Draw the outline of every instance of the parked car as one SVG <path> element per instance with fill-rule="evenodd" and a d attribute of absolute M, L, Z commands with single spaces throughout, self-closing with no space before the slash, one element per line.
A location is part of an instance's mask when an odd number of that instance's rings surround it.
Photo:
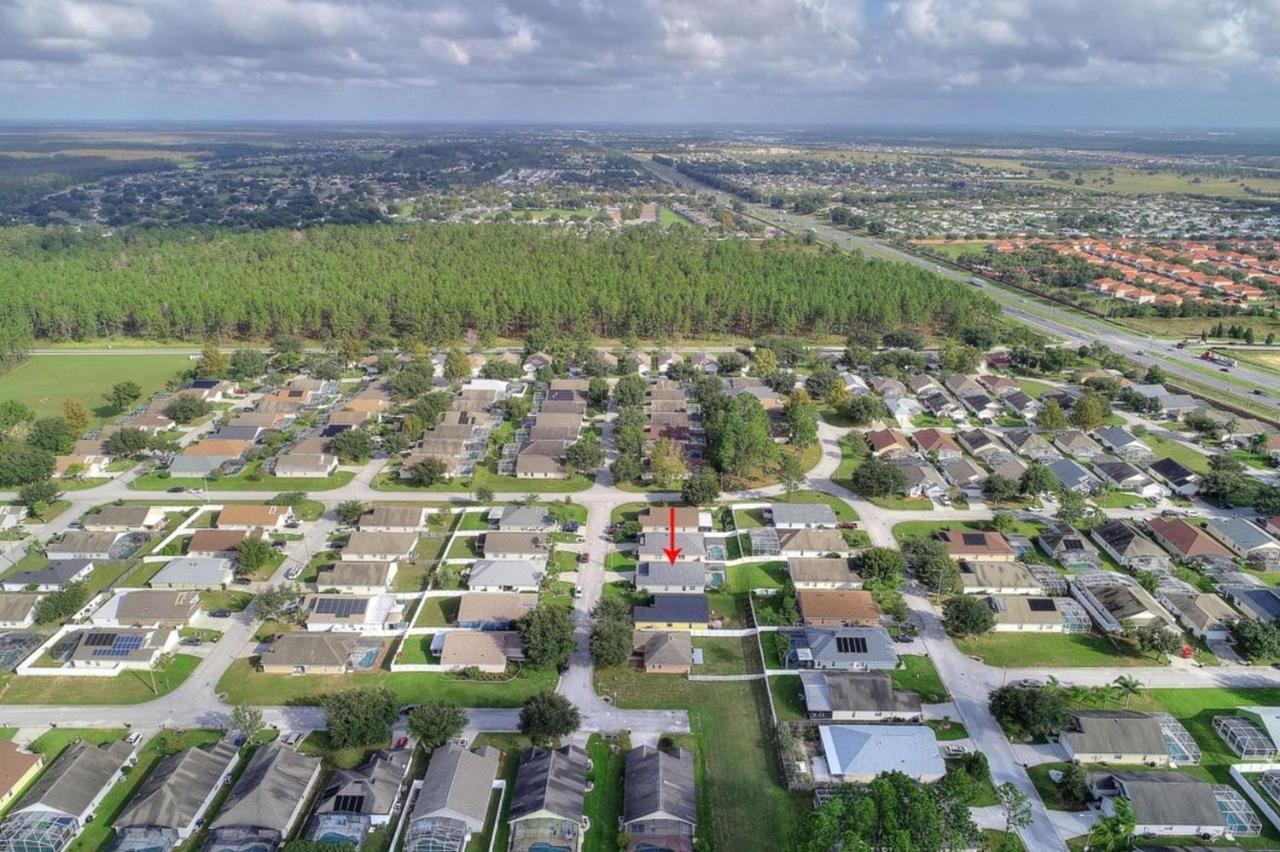
<path fill-rule="evenodd" d="M 202 644 L 203 640 L 197 636 L 191 636 L 189 637 L 185 637 L 180 640 L 180 644 L 184 646 L 198 646 Z"/>
<path fill-rule="evenodd" d="M 167 493 L 172 493 L 174 494 L 179 493 L 183 493 L 185 489 L 180 486 L 174 486 L 166 489 Z"/>
<path fill-rule="evenodd" d="M 213 618 L 227 618 L 231 616 L 231 611 L 228 609 L 222 608 L 224 609 L 217 609 L 209 612 L 208 615 Z"/>
<path fill-rule="evenodd" d="M 589 560 L 589 556 L 587 552 L 583 552 L 579 554 L 578 560 L 579 564 L 586 564 Z"/>

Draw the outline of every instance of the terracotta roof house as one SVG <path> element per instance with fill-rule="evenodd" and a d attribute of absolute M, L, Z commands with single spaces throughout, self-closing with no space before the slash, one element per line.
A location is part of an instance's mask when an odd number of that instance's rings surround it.
<path fill-rule="evenodd" d="M 1210 535 L 1206 531 L 1183 520 L 1174 518 L 1151 518 L 1146 523 L 1156 540 L 1185 562 L 1222 568 L 1232 565 L 1235 559 L 1234 554 Z"/>
<path fill-rule="evenodd" d="M 870 592 L 858 590 L 830 589 L 801 589 L 796 591 L 797 607 L 804 625 L 820 627 L 867 627 L 880 625 L 882 615 Z"/>
<path fill-rule="evenodd" d="M 0 809 L 5 806 L 36 777 L 43 765 L 42 755 L 25 751 L 11 741 L 0 739 Z"/>
<path fill-rule="evenodd" d="M 823 557 L 803 557 L 787 559 L 788 572 L 793 585 L 798 589 L 861 589 L 864 580 L 858 572 L 852 559 L 844 557 L 829 558 Z"/>
<path fill-rule="evenodd" d="M 282 529 L 295 519 L 292 508 L 287 506 L 242 504 L 226 504 L 219 512 L 215 524 L 218 529 L 247 530 L 259 529 L 276 530 Z"/>
<path fill-rule="evenodd" d="M 651 506 L 640 511 L 637 518 L 644 532 L 666 532 L 669 528 L 670 507 Z M 697 507 L 675 507 L 675 528 L 677 532 L 697 533 L 701 527 L 699 511 Z"/>
<path fill-rule="evenodd" d="M 1016 558 L 1015 552 L 1005 537 L 997 532 L 963 531 L 942 530 L 937 533 L 937 538 L 944 542 L 952 559 L 992 562 L 1013 562 Z"/>
<path fill-rule="evenodd" d="M 904 433 L 895 429 L 879 429 L 866 431 L 865 437 L 871 449 L 872 454 L 878 456 L 893 456 L 910 454 L 913 450 Z"/>
<path fill-rule="evenodd" d="M 961 447 L 949 433 L 933 428 L 928 428 L 914 431 L 911 436 L 922 453 L 927 454 L 936 453 L 939 459 L 948 459 L 957 458 L 962 455 Z"/>
<path fill-rule="evenodd" d="M 198 529 L 193 535 L 187 545 L 187 555 L 196 557 L 213 558 L 225 558 L 234 559 L 239 545 L 249 534 L 243 530 Z"/>

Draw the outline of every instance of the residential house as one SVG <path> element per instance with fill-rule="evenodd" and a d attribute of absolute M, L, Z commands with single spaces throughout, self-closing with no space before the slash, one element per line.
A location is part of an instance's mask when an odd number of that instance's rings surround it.
<path fill-rule="evenodd" d="M 940 780 L 947 772 L 933 729 L 922 725 L 852 725 L 832 724 L 821 726 L 819 730 L 824 757 L 826 773 L 844 783 L 867 784 L 886 772 L 900 772 L 922 783 L 930 783 Z"/>
<path fill-rule="evenodd" d="M 812 589 L 862 589 L 863 579 L 856 569 L 852 559 L 842 557 L 832 558 L 792 558 L 787 560 L 787 568 L 793 585 L 797 590 Z"/>
<path fill-rule="evenodd" d="M 801 529 L 784 531 L 778 535 L 780 555 L 784 558 L 822 557 L 831 554 L 847 554 L 851 551 L 840 531 L 829 529 Z"/>
<path fill-rule="evenodd" d="M 317 798 L 307 836 L 312 841 L 331 842 L 333 838 L 345 836 L 357 841 L 362 840 L 365 834 L 376 827 L 388 825 L 399 809 L 401 791 L 410 766 L 412 751 L 405 748 L 376 750 L 360 767 L 352 769 L 338 768 L 331 776 Z"/>
<path fill-rule="evenodd" d="M 292 508 L 287 506 L 243 504 L 228 504 L 219 511 L 215 524 L 218 529 L 251 531 L 253 530 L 282 531 L 291 524 L 296 524 L 297 520 Z"/>
<path fill-rule="evenodd" d="M 710 619 L 709 603 L 705 594 L 656 594 L 649 605 L 634 607 L 633 618 L 636 629 L 653 631 L 676 630 L 690 631 L 708 629 Z"/>
<path fill-rule="evenodd" d="M 319 567 L 314 583 L 315 588 L 321 590 L 334 590 L 357 595 L 377 595 L 387 590 L 391 585 L 398 571 L 398 562 L 370 561 L 340 561 Z"/>
<path fill-rule="evenodd" d="M 537 595 L 532 593 L 502 592 L 467 592 L 460 597 L 455 621 L 458 627 L 479 630 L 510 630 L 518 620 L 537 607 Z"/>
<path fill-rule="evenodd" d="M 404 608 L 393 594 L 382 594 L 367 596 L 336 594 L 309 594 L 304 597 L 300 609 L 307 630 L 311 632 L 340 632 L 370 634 L 389 633 L 401 627 L 404 620 Z"/>
<path fill-rule="evenodd" d="M 198 529 L 189 540 L 187 546 L 187 555 L 200 558 L 222 558 L 235 560 L 240 543 L 250 536 L 245 530 Z"/>
<path fill-rule="evenodd" d="M 988 477 L 987 472 L 967 457 L 962 456 L 944 461 L 940 464 L 942 474 L 948 483 L 960 488 L 980 486 Z"/>
<path fill-rule="evenodd" d="M 1136 494 L 1147 500 L 1158 500 L 1168 494 L 1165 488 L 1148 477 L 1131 464 L 1121 459 L 1109 457 L 1100 457 L 1094 460 L 1094 469 L 1103 481 L 1120 490 Z"/>
<path fill-rule="evenodd" d="M 0 827 L 0 847 L 9 852 L 22 852 L 29 849 L 41 852 L 63 852 L 91 820 L 99 804 L 135 759 L 133 746 L 119 740 L 100 746 L 81 740 L 67 747 L 61 754 L 10 809 Z"/>
<path fill-rule="evenodd" d="M 500 532 L 548 533 L 555 530 L 558 525 L 546 507 L 538 506 L 505 506 L 494 510 L 497 514 L 496 527 Z"/>
<path fill-rule="evenodd" d="M 1098 545 L 1121 565 L 1132 570 L 1169 571 L 1173 568 L 1169 555 L 1149 539 L 1142 535 L 1132 523 L 1123 520 L 1113 519 L 1105 522 L 1092 529 L 1092 537 Z"/>
<path fill-rule="evenodd" d="M 262 650 L 259 659 L 260 668 L 264 673 L 301 675 L 318 674 L 342 674 L 355 670 L 369 670 L 381 656 L 382 642 L 376 639 L 364 639 L 351 634 L 295 632 L 281 634 Z"/>
<path fill-rule="evenodd" d="M 1166 483 L 1172 492 L 1184 496 L 1193 496 L 1198 490 L 1200 475 L 1171 458 L 1157 459 L 1150 464 L 1148 469 L 1159 479 Z"/>
<path fill-rule="evenodd" d="M 491 674 L 500 674 L 506 671 L 509 661 L 523 658 L 523 652 L 519 633 L 512 631 L 486 631 L 456 630 L 437 634 L 433 640 L 432 651 L 439 654 L 440 665 L 447 671 L 460 671 L 475 670 Z"/>
<path fill-rule="evenodd" d="M 179 590 L 209 590 L 225 588 L 231 583 L 234 577 L 231 560 L 223 558 L 201 558 L 188 556 L 175 558 L 167 562 L 163 568 L 153 576 L 149 582 L 150 587 L 154 589 Z"/>
<path fill-rule="evenodd" d="M 633 652 L 639 655 L 641 663 L 646 673 L 663 673 L 689 675 L 692 667 L 692 646 L 690 633 L 681 631 L 635 631 L 633 635 Z"/>
<path fill-rule="evenodd" d="M 275 476 L 281 478 L 326 478 L 337 470 L 339 463 L 335 455 L 324 453 L 309 453 L 287 452 L 277 457 L 273 471 Z"/>
<path fill-rule="evenodd" d="M 134 627 L 179 629 L 187 625 L 200 609 L 199 593 L 192 591 L 181 591 L 150 589 L 117 589 L 106 602 L 90 615 L 90 623 L 98 627 Z"/>
<path fill-rule="evenodd" d="M 1048 530 L 1037 538 L 1036 542 L 1042 552 L 1050 558 L 1055 560 L 1065 569 L 1069 571 L 1095 570 L 1101 568 L 1102 560 L 1097 550 L 1084 535 L 1063 524 L 1061 528 Z"/>
<path fill-rule="evenodd" d="M 1115 801 L 1123 796 L 1128 802 L 1134 818 L 1132 834 L 1139 837 L 1199 837 L 1218 838 L 1227 833 L 1227 826 L 1214 785 L 1187 774 L 1171 771 L 1112 771 L 1087 774 L 1090 792 L 1101 801 L 1100 811 L 1106 816 L 1115 815 Z"/>
<path fill-rule="evenodd" d="M 1051 462 L 1047 466 L 1050 472 L 1058 482 L 1062 488 L 1081 494 L 1091 494 L 1099 489 L 1101 484 L 1098 478 L 1074 459 L 1060 458 Z"/>
<path fill-rule="evenodd" d="M 988 595 L 984 600 L 993 613 L 995 621 L 992 629 L 996 632 L 1083 632 L 1089 628 L 1089 618 L 1076 602 L 1069 599 L 1032 595 Z"/>
<path fill-rule="evenodd" d="M 415 550 L 418 540 L 417 533 L 370 532 L 361 530 L 352 533 L 339 555 L 339 559 L 343 561 L 370 562 L 399 562 L 411 557 Z"/>
<path fill-rule="evenodd" d="M 936 537 L 946 545 L 948 555 L 953 559 L 959 561 L 1002 562 L 1015 562 L 1016 554 L 1006 538 L 999 532 L 963 531 L 940 530 Z"/>
<path fill-rule="evenodd" d="M 429 764 L 409 820 L 404 847 L 405 852 L 463 852 L 469 847 L 471 837 L 483 832 L 500 766 L 501 752 L 489 746 L 472 751 L 452 741 L 432 751 Z"/>
<path fill-rule="evenodd" d="M 1183 628 L 1204 641 L 1226 641 L 1230 634 L 1229 623 L 1239 618 L 1239 614 L 1217 594 L 1198 592 L 1160 592 L 1159 602 L 1165 606 Z"/>
<path fill-rule="evenodd" d="M 81 521 L 83 528 L 90 532 L 105 532 L 122 533 L 152 531 L 162 525 L 166 514 L 163 507 L 155 506 L 124 506 L 108 505 L 96 512 L 82 516 Z"/>
<path fill-rule="evenodd" d="M 949 493 L 949 486 L 940 473 L 930 464 L 916 457 L 893 458 L 890 462 L 903 473 L 906 484 L 905 495 L 912 497 L 922 497 L 939 501 Z"/>
<path fill-rule="evenodd" d="M 692 852 L 695 829 L 697 824 L 697 799 L 695 787 L 695 760 L 692 752 L 682 748 L 663 750 L 649 746 L 640 746 L 629 751 L 625 759 L 623 782 L 624 796 L 620 829 L 629 839 L 625 852 L 650 852 L 654 850 L 669 850 L 673 852 Z"/>
<path fill-rule="evenodd" d="M 498 560 L 482 559 L 471 564 L 467 570 L 466 577 L 468 589 L 474 592 L 537 592 L 546 573 L 545 563 L 526 560 Z"/>
<path fill-rule="evenodd" d="M 0 594 L 0 629 L 11 630 L 21 630 L 31 627 L 35 622 L 36 606 L 42 596 L 38 593 L 17 592 Z"/>
<path fill-rule="evenodd" d="M 886 458 L 910 455 L 913 451 L 904 433 L 895 429 L 873 429 L 864 433 L 873 455 Z"/>
<path fill-rule="evenodd" d="M 1280 542 L 1274 538 L 1248 519 L 1236 517 L 1215 517 L 1210 519 L 1207 525 L 1208 531 L 1238 555 L 1255 567 L 1267 571 L 1280 570 Z"/>
<path fill-rule="evenodd" d="M 774 503 L 769 506 L 768 513 L 774 527 L 780 530 L 790 530 L 828 528 L 836 528 L 837 520 L 832 508 L 824 503 Z"/>
<path fill-rule="evenodd" d="M 940 460 L 958 459 L 963 453 L 960 446 L 951 434 L 935 428 L 928 428 L 915 431 L 911 436 L 922 454 L 935 456 Z"/>
<path fill-rule="evenodd" d="M 831 669 L 849 671 L 890 670 L 898 667 L 898 657 L 889 634 L 881 627 L 865 628 L 823 628 L 808 627 L 790 634 L 790 644 L 787 666 L 802 669 Z"/>
<path fill-rule="evenodd" d="M 881 623 L 882 613 L 870 592 L 861 590 L 839 589 L 801 589 L 796 591 L 797 608 L 803 625 L 814 627 L 874 627 Z"/>
<path fill-rule="evenodd" d="M 154 849 L 168 852 L 192 837 L 201 825 L 215 798 L 225 787 L 239 761 L 239 749 L 226 737 L 204 747 L 191 747 L 163 757 L 142 783 L 114 822 L 117 843 L 121 849 Z"/>
<path fill-rule="evenodd" d="M 579 747 L 570 745 L 557 749 L 527 748 L 522 751 L 511 796 L 509 818 L 510 852 L 542 852 L 555 849 L 559 852 L 578 852 L 581 848 L 583 834 L 586 829 L 584 806 L 590 762 L 587 753 Z"/>
<path fill-rule="evenodd" d="M 993 475 L 999 475 L 1015 483 L 1019 481 L 1023 473 L 1027 470 L 1028 466 L 1020 457 L 1005 451 L 997 451 L 987 455 L 985 461 L 990 467 Z"/>
<path fill-rule="evenodd" d="M 1057 433 L 1053 440 L 1054 445 L 1063 453 L 1082 460 L 1089 461 L 1105 452 L 1101 445 L 1085 433 L 1079 430 L 1072 429 Z"/>
<path fill-rule="evenodd" d="M 321 757 L 301 753 L 274 742 L 261 746 L 255 751 L 210 827 L 210 832 L 204 848 L 205 852 L 230 852 L 246 849 L 246 843 L 253 842 L 253 847 L 273 852 L 287 839 L 297 825 L 322 774 Z"/>
<path fill-rule="evenodd" d="M 68 633 L 62 641 L 72 648 L 66 663 L 69 668 L 82 669 L 97 675 L 110 676 L 126 670 L 149 670 L 155 667 L 162 656 L 171 652 L 178 646 L 178 631 L 164 628 L 94 627 Z"/>
<path fill-rule="evenodd" d="M 0 583 L 0 588 L 7 592 L 19 592 L 29 590 L 39 592 L 53 592 L 61 589 L 68 583 L 84 581 L 93 573 L 94 561 L 86 559 L 66 559 L 52 561 L 40 568 L 11 574 Z"/>
<path fill-rule="evenodd" d="M 670 539 L 666 532 L 653 532 L 651 533 L 642 533 L 639 539 L 637 550 L 637 560 L 641 562 L 666 560 L 664 550 L 669 549 Z M 702 533 L 676 533 L 675 546 L 681 551 L 679 559 L 701 562 L 707 560 L 707 551 Z"/>
<path fill-rule="evenodd" d="M 1234 554 L 1203 529 L 1182 519 L 1158 517 L 1149 519 L 1146 524 L 1156 540 L 1183 562 L 1221 569 L 1230 568 L 1235 560 Z"/>
<path fill-rule="evenodd" d="M 63 534 L 60 539 L 46 544 L 46 555 L 51 561 L 72 560 L 107 560 L 119 555 L 115 550 L 114 545 L 121 537 L 119 533 L 109 532 L 86 532 L 71 531 Z"/>
<path fill-rule="evenodd" d="M 486 559 L 497 560 L 544 560 L 548 557 L 551 547 L 550 541 L 545 535 L 537 533 L 509 532 L 494 531 L 483 535 L 482 552 Z"/>
<path fill-rule="evenodd" d="M 653 593 L 675 594 L 684 593 L 702 593 L 706 588 L 708 577 L 705 563 L 679 560 L 673 563 L 661 559 L 661 561 L 637 563 L 634 580 L 635 589 Z"/>
<path fill-rule="evenodd" d="M 1069 586 L 1072 595 L 1086 610 L 1100 628 L 1107 633 L 1121 632 L 1128 626 L 1139 627 L 1158 622 L 1171 626 L 1176 622 L 1150 593 L 1127 578 L 1117 574 L 1116 581 L 1089 584 L 1072 581 Z"/>
<path fill-rule="evenodd" d="M 1043 434 L 1024 428 L 1010 428 L 1003 431 L 1002 435 L 1006 443 L 1023 456 L 1045 463 L 1050 462 L 1062 456 Z"/>
<path fill-rule="evenodd" d="M 970 453 L 980 458 L 985 458 L 990 454 L 1002 451 L 1004 448 L 989 431 L 982 429 L 971 429 L 957 431 L 955 436 L 958 443 Z"/>
<path fill-rule="evenodd" d="M 1118 710 L 1078 711 L 1072 711 L 1069 727 L 1060 733 L 1059 740 L 1069 759 L 1082 764 L 1111 763 L 1133 765 L 1155 765 L 1168 766 L 1171 762 L 1163 722 L 1153 714 Z"/>
<path fill-rule="evenodd" d="M 923 711 L 919 697 L 915 693 L 896 690 L 891 675 L 886 672 L 849 672 L 845 673 L 805 671 L 800 676 L 807 716 L 811 721 L 826 722 L 889 723 L 922 723 Z"/>
<path fill-rule="evenodd" d="M 1270 622 L 1280 618 L 1280 595 L 1270 587 L 1225 582 L 1218 587 L 1218 591 L 1247 618 Z M 1255 579 L 1250 575 L 1245 575 L 1250 579 Z"/>
<path fill-rule="evenodd" d="M 4 808 L 38 775 L 44 764 L 41 754 L 25 751 L 10 740 L 0 738 L 0 809 Z"/>
<path fill-rule="evenodd" d="M 991 561 L 965 560 L 961 565 L 960 577 L 964 594 L 1001 595 L 1041 595 L 1044 590 L 1042 585 L 1023 563 L 1011 561 Z"/>
<path fill-rule="evenodd" d="M 1153 458 L 1153 453 L 1147 445 L 1128 431 L 1120 427 L 1103 426 L 1093 432 L 1097 438 L 1108 450 L 1112 454 L 1126 461 L 1137 463 L 1149 463 Z"/>

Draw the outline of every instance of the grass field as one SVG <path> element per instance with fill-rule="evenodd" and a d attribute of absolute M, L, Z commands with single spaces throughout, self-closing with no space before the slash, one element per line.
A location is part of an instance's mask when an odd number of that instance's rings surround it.
<path fill-rule="evenodd" d="M 113 357 L 82 355 L 54 356 L 35 356 L 0 377 L 0 399 L 16 400 L 29 406 L 40 416 L 60 413 L 63 400 L 74 397 L 85 403 L 93 414 L 96 425 L 114 418 L 118 414 L 103 400 L 103 394 L 117 382 L 132 380 L 141 387 L 143 401 L 163 388 L 168 380 L 193 363 L 185 355 L 141 355 L 125 357 Z"/>
<path fill-rule="evenodd" d="M 1207 456 L 1193 449 L 1184 443 L 1160 436 L 1148 434 L 1139 438 L 1150 447 L 1157 458 L 1170 458 L 1188 468 L 1199 473 L 1206 473 L 1209 469 Z"/>
<path fill-rule="evenodd" d="M 311 491 L 328 490 L 345 486 L 355 477 L 355 471 L 339 470 L 327 477 L 283 478 L 263 473 L 254 478 L 261 465 L 256 463 L 249 465 L 241 474 L 208 479 L 171 477 L 165 479 L 154 473 L 148 473 L 138 477 L 130 484 L 131 488 L 144 491 L 163 491 L 175 487 L 201 489 L 207 486 L 209 491 Z"/>
<path fill-rule="evenodd" d="M 1160 665 L 1153 656 L 1141 654 L 1133 644 L 1090 634 L 1026 634 L 1013 632 L 992 634 L 956 639 L 955 644 L 963 653 L 980 657 L 989 665 L 1003 668 L 1044 666 L 1065 667 L 1127 667 Z"/>
<path fill-rule="evenodd" d="M 430 700 L 452 701 L 466 707 L 517 707 L 529 696 L 555 687 L 557 672 L 525 668 L 514 680 L 503 682 L 473 681 L 442 673 L 394 673 L 387 671 L 347 674 L 340 677 L 323 675 L 299 676 L 267 674 L 254 671 L 246 659 L 239 659 L 229 667 L 217 687 L 218 691 L 227 693 L 227 703 L 259 705 L 315 705 L 323 695 L 355 687 L 385 686 L 393 691 L 401 703 L 419 703 Z"/>
<path fill-rule="evenodd" d="M 892 531 L 896 540 L 902 542 L 910 538 L 928 536 L 940 530 L 949 530 L 957 532 L 988 531 L 992 528 L 990 524 L 982 521 L 910 521 L 896 524 Z M 1031 521 L 1014 520 L 1009 530 L 1011 534 L 1021 534 L 1032 538 L 1043 532 L 1043 526 Z"/>
<path fill-rule="evenodd" d="M 961 240 L 941 242 L 925 241 L 917 244 L 921 250 L 945 258 L 954 259 L 963 254 L 983 251 L 992 242 L 988 240 L 976 240 L 970 241 Z"/>
<path fill-rule="evenodd" d="M 1186 337 L 1198 337 L 1202 331 L 1208 331 L 1218 322 L 1218 318 L 1208 317 L 1163 317 L 1153 316 L 1113 317 L 1110 322 L 1156 337 L 1175 339 Z M 1267 333 L 1275 332 L 1280 333 L 1280 322 L 1266 317 L 1242 316 L 1233 316 L 1226 320 L 1228 326 L 1232 324 L 1253 329 L 1258 339 L 1264 339 Z"/>
<path fill-rule="evenodd" d="M 938 703 L 947 700 L 947 691 L 929 657 L 922 655 L 906 655 L 899 658 L 903 666 L 890 672 L 896 689 L 915 692 L 924 703 Z"/>
<path fill-rule="evenodd" d="M 483 467 L 478 467 L 473 477 L 464 477 L 446 480 L 434 486 L 424 487 L 413 486 L 399 479 L 396 472 L 383 472 L 373 479 L 372 486 L 375 490 L 394 492 L 416 492 L 420 493 L 465 491 L 485 485 L 497 493 L 531 494 L 536 493 L 570 493 L 590 488 L 594 481 L 582 476 L 574 476 L 567 479 L 526 479 L 496 474 Z"/>
<path fill-rule="evenodd" d="M 164 668 L 156 672 L 154 690 L 150 672 L 127 671 L 113 677 L 102 678 L 6 675 L 0 678 L 0 705 L 59 704 L 63 705 L 136 704 L 147 702 L 170 692 L 182 684 L 192 673 L 201 660 L 197 656 L 178 654 Z"/>
<path fill-rule="evenodd" d="M 768 730 L 769 711 L 763 682 L 692 683 L 676 677 L 646 675 L 630 668 L 597 669 L 596 682 L 599 693 L 613 696 L 617 706 L 642 709 L 688 709 L 692 733 L 690 739 L 700 755 L 698 781 L 700 832 L 711 839 L 710 849 L 741 849 L 744 838 L 751 838 L 750 849 L 783 849 L 797 816 L 797 803 L 779 783 Z"/>
<path fill-rule="evenodd" d="M 1233 349 L 1229 351 L 1230 356 L 1250 365 L 1274 372 L 1280 373 L 1280 351 L 1272 350 L 1253 350 Z"/>

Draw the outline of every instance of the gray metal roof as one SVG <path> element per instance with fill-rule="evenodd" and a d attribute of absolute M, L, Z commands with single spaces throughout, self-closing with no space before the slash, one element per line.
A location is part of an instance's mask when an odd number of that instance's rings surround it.
<path fill-rule="evenodd" d="M 260 746 L 252 757 L 211 828 L 259 828 L 285 833 L 290 827 L 290 820 L 320 770 L 321 757 L 301 754 L 287 749 L 276 743 Z"/>
<path fill-rule="evenodd" d="M 212 587 L 226 584 L 231 578 L 232 569 L 230 560 L 223 558 L 179 557 L 168 562 L 150 581 L 154 585 L 174 584 L 179 585 L 204 585 Z"/>
<path fill-rule="evenodd" d="M 709 603 L 705 594 L 656 594 L 651 605 L 634 607 L 633 615 L 636 622 L 663 622 L 672 624 L 685 623 L 699 623 L 707 621 L 709 617 Z"/>
<path fill-rule="evenodd" d="M 835 526 L 837 521 L 834 511 L 830 506 L 824 503 L 775 503 L 770 505 L 771 515 L 774 526 L 799 525 Z"/>
<path fill-rule="evenodd" d="M 574 822 L 582 821 L 588 768 L 588 756 L 584 750 L 576 746 L 566 746 L 555 750 L 529 748 L 521 752 L 510 810 L 510 821 L 515 821 L 544 811 Z"/>
<path fill-rule="evenodd" d="M 1089 754 L 1127 754 L 1146 755 L 1167 753 L 1167 748 L 1159 719 L 1149 714 L 1123 711 L 1080 711 L 1073 714 L 1073 729 L 1061 733 L 1061 739 L 1070 745 L 1075 752 Z"/>
<path fill-rule="evenodd" d="M 704 563 L 681 561 L 672 564 L 665 561 L 639 563 L 637 567 L 635 577 L 636 588 L 658 586 L 692 586 L 700 589 L 705 583 L 706 573 Z"/>
<path fill-rule="evenodd" d="M 888 632 L 882 628 L 805 628 L 803 635 L 815 661 L 858 662 L 879 662 L 891 665 L 896 664 L 898 657 Z M 842 651 L 840 639 L 862 639 L 865 643 L 866 651 Z"/>
<path fill-rule="evenodd" d="M 524 560 L 482 560 L 477 561 L 470 566 L 467 581 L 469 586 L 505 586 L 520 587 L 537 586 L 546 572 L 539 564 Z"/>
<path fill-rule="evenodd" d="M 191 824 L 197 817 L 203 805 L 237 755 L 238 750 L 227 738 L 202 748 L 191 748 L 168 756 L 160 761 L 138 790 L 115 822 L 117 828 L 152 826 L 179 829 Z"/>
<path fill-rule="evenodd" d="M 1211 784 L 1181 773 L 1170 771 L 1133 771 L 1129 772 L 1089 773 L 1088 779 L 1091 787 L 1110 780 L 1119 791 L 1130 800 L 1138 825 L 1175 825 L 1218 826 L 1226 825 Z"/>
<path fill-rule="evenodd" d="M 34 784 L 13 809 L 15 813 L 30 808 L 49 810 L 79 817 L 87 811 L 96 797 L 133 755 L 133 747 L 121 740 L 99 747 L 82 740 L 68 747 Z"/>
<path fill-rule="evenodd" d="M 4 585 L 8 588 L 22 588 L 31 584 L 43 586 L 62 586 L 87 569 L 92 568 L 94 562 L 84 559 L 54 560 L 42 567 L 33 571 L 24 571 L 5 578 Z"/>
<path fill-rule="evenodd" d="M 692 825 L 696 823 L 696 796 L 694 780 L 694 759 L 692 753 L 683 749 L 664 751 L 646 745 L 630 750 L 625 760 L 623 822 L 628 824 L 647 819 L 675 819 Z"/>
<path fill-rule="evenodd" d="M 812 712 L 884 712 L 917 713 L 921 712 L 921 703 L 916 693 L 896 691 L 889 673 L 882 672 L 830 673 L 807 671 L 800 674 L 807 709 Z"/>
<path fill-rule="evenodd" d="M 536 506 L 507 506 L 502 509 L 498 522 L 499 530 L 536 528 L 549 530 L 555 527 L 555 520 L 544 507 Z"/>
<path fill-rule="evenodd" d="M 1208 522 L 1208 531 L 1241 554 L 1247 554 L 1255 549 L 1277 545 L 1277 540 L 1247 519 L 1236 517 L 1214 518 Z"/>
<path fill-rule="evenodd" d="M 454 742 L 435 750 L 432 754 L 412 816 L 413 820 L 444 817 L 461 820 L 474 832 L 482 830 L 486 819 L 493 785 L 498 771 L 500 752 L 492 748 L 483 748 L 476 752 L 472 752 Z"/>

